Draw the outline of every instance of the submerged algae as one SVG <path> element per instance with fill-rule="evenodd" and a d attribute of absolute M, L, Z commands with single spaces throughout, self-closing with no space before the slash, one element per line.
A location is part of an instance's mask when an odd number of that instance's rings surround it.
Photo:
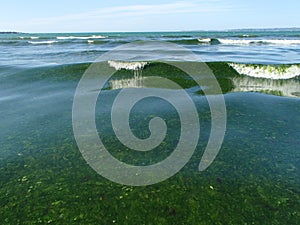
<path fill-rule="evenodd" d="M 204 97 L 190 93 L 197 107 L 201 124 L 201 136 L 196 150 L 191 160 L 182 171 L 166 181 L 146 187 L 135 187 L 119 185 L 106 180 L 90 168 L 82 157 L 73 138 L 71 121 L 72 107 L 72 95 L 76 87 L 75 83 L 80 77 L 79 73 L 64 75 L 69 67 L 61 68 L 61 73 L 54 73 L 56 68 L 40 75 L 24 78 L 23 87 L 28 83 L 33 86 L 31 96 L 43 95 L 49 82 L 52 88 L 48 93 L 57 92 L 62 93 L 59 99 L 54 95 L 30 101 L 31 107 L 27 107 L 29 102 L 21 103 L 13 99 L 6 108 L 17 117 L 6 125 L 4 117 L 0 122 L 1 132 L 7 132 L 1 142 L 0 173 L 0 215 L 2 224 L 169 224 L 297 224 L 300 219 L 300 167 L 298 145 L 300 108 L 298 99 L 282 98 L 254 93 L 229 93 L 225 95 L 228 117 L 227 133 L 220 153 L 214 162 L 206 171 L 199 173 L 197 167 L 207 141 L 210 129 L 210 111 Z M 114 137 L 109 121 L 109 112 L 101 108 L 97 111 L 96 122 L 101 136 L 113 155 L 120 160 L 138 164 L 157 162 L 168 155 L 176 143 L 178 123 L 178 116 L 171 107 L 144 107 L 147 102 L 134 109 L 131 118 L 133 133 L 144 139 L 149 133 L 147 127 L 150 117 L 160 116 L 166 119 L 169 127 L 167 139 L 149 155 L 127 155 L 133 152 L 124 150 Z M 157 66 L 157 75 L 169 76 L 187 88 L 194 87 L 194 82 L 175 68 L 164 71 L 162 65 L 152 65 L 153 69 Z M 237 75 L 229 66 L 213 64 L 208 64 L 219 77 Z M 105 102 L 117 95 L 117 90 L 106 90 Z M 143 77 L 153 73 L 149 64 L 149 70 L 144 69 Z M 225 90 L 231 90 L 231 84 L 224 81 Z M 129 76 L 124 71 L 120 71 L 124 76 Z M 162 103 L 153 101 L 154 106 Z"/>

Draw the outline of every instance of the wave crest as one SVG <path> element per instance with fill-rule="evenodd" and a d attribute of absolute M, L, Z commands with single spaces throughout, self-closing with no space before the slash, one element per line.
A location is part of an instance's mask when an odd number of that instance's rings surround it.
<path fill-rule="evenodd" d="M 135 71 L 136 70 L 140 70 L 144 68 L 148 63 L 149 62 L 129 62 L 113 61 L 108 61 L 109 66 L 115 68 L 116 70 L 120 70 L 124 69 L 127 70 L 131 70 Z"/>
<path fill-rule="evenodd" d="M 107 36 L 97 35 L 94 35 L 90 36 L 60 36 L 56 37 L 56 39 L 61 40 L 79 39 L 83 40 L 94 39 L 100 39 L 107 38 Z"/>
<path fill-rule="evenodd" d="M 289 79 L 294 78 L 300 75 L 300 65 L 261 65 L 247 64 L 229 63 L 229 67 L 230 66 L 236 71 L 240 74 L 258 78 L 279 79 Z"/>
<path fill-rule="evenodd" d="M 50 44 L 57 43 L 57 41 L 50 40 L 48 41 L 28 41 L 28 43 L 37 45 L 38 44 Z"/>

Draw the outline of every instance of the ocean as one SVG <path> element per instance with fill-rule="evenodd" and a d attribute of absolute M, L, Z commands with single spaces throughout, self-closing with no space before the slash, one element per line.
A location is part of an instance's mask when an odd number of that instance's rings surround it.
<path fill-rule="evenodd" d="M 0 218 L 3 224 L 199 224 L 299 224 L 300 218 L 300 29 L 249 29 L 247 30 L 133 33 L 24 33 L 0 34 Z M 123 90 L 141 89 L 145 91 L 156 88 L 155 84 L 148 85 L 147 81 L 154 75 L 171 80 L 184 90 L 195 105 L 200 125 L 200 135 L 190 159 L 182 169 L 163 181 L 146 186 L 118 184 L 98 174 L 79 148 L 74 132 L 74 103 L 79 84 L 91 65 L 112 51 L 115 57 L 103 62 L 116 71 L 103 85 L 89 91 L 96 93 L 95 114 L 94 119 L 99 137 L 114 158 L 126 163 L 138 166 L 154 165 L 171 155 L 180 140 L 181 116 L 174 105 L 161 98 L 153 96 L 139 101 L 130 111 L 129 122 L 132 134 L 140 139 L 146 139 L 152 135 L 148 125 L 155 116 L 163 118 L 167 127 L 166 135 L 158 145 L 150 151 L 135 151 L 127 147 L 115 135 L 116 131 L 111 122 L 114 101 Z M 198 167 L 211 134 L 213 117 L 209 96 L 223 96 L 226 107 L 226 129 L 221 147 L 216 157 L 206 170 L 199 172 Z M 221 93 L 208 93 L 210 86 L 201 86 L 184 71 L 167 63 L 164 59 L 174 63 L 180 63 L 190 60 L 180 51 L 170 49 L 166 51 L 158 44 L 167 42 L 194 54 L 197 63 L 206 64 L 220 86 Z M 181 105 L 187 101 L 180 98 L 179 89 L 169 88 L 162 88 Z M 119 46 L 130 46 L 135 43 L 136 48 L 118 51 Z M 122 99 L 122 106 L 131 105 L 130 100 Z M 145 51 L 142 43 L 150 43 Z"/>

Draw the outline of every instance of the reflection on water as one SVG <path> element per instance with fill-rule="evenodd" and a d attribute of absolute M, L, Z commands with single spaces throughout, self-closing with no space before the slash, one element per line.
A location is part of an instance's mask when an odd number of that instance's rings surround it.
<path fill-rule="evenodd" d="M 110 87 L 113 90 L 125 88 L 141 88 L 145 87 L 144 84 L 144 78 L 142 75 L 142 70 L 134 70 L 133 72 L 133 76 L 132 78 L 120 79 L 113 79 L 109 81 Z"/>
<path fill-rule="evenodd" d="M 142 76 L 142 71 L 144 67 L 149 63 L 145 62 L 126 62 L 112 61 L 108 61 L 109 66 L 113 67 L 114 68 L 118 71 L 122 70 L 126 70 L 132 72 L 133 72 L 133 77 L 118 79 L 113 79 L 109 81 L 110 87 L 112 90 L 126 88 L 140 88 L 144 87 L 144 79 Z"/>
<path fill-rule="evenodd" d="M 234 87 L 233 89 L 229 88 L 228 92 L 258 92 L 280 96 L 291 97 L 300 97 L 300 82 L 294 79 L 282 80 L 278 80 L 259 78 L 255 78 L 244 76 L 239 76 L 237 77 L 231 78 Z M 114 90 L 118 89 L 129 88 L 141 88 L 152 87 L 151 83 L 147 82 L 147 76 L 142 76 L 142 70 L 134 70 L 131 79 L 130 77 L 122 78 L 114 78 L 109 81 L 110 89 Z M 220 86 L 228 85 L 228 83 L 219 82 Z M 222 88 L 227 90 L 226 86 Z"/>
<path fill-rule="evenodd" d="M 239 77 L 236 77 L 232 78 L 232 80 L 234 84 L 234 88 L 233 92 L 263 92 L 263 93 L 276 95 L 290 97 L 300 97 L 300 82 L 297 80 L 292 79 L 284 80 L 277 80 L 267 79 L 255 78 L 243 76 Z"/>

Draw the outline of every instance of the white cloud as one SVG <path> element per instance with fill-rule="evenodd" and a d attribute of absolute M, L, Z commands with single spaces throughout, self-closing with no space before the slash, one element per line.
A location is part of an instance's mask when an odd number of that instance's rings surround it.
<path fill-rule="evenodd" d="M 124 6 L 108 7 L 93 10 L 88 12 L 82 13 L 77 14 L 65 15 L 59 17 L 43 18 L 37 18 L 18 25 L 21 27 L 25 27 L 29 29 L 36 27 L 46 26 L 57 27 L 68 24 L 73 27 L 78 23 L 80 24 L 92 26 L 99 25 L 103 24 L 103 21 L 107 21 L 109 19 L 111 24 L 118 21 L 127 20 L 134 18 L 137 20 L 142 19 L 146 17 L 157 16 L 164 16 L 188 14 L 203 13 L 217 13 L 232 10 L 233 6 L 228 4 L 224 4 L 224 1 L 218 0 L 200 0 L 196 1 L 192 1 L 188 2 L 181 1 L 170 3 L 161 4 L 133 5 Z"/>

